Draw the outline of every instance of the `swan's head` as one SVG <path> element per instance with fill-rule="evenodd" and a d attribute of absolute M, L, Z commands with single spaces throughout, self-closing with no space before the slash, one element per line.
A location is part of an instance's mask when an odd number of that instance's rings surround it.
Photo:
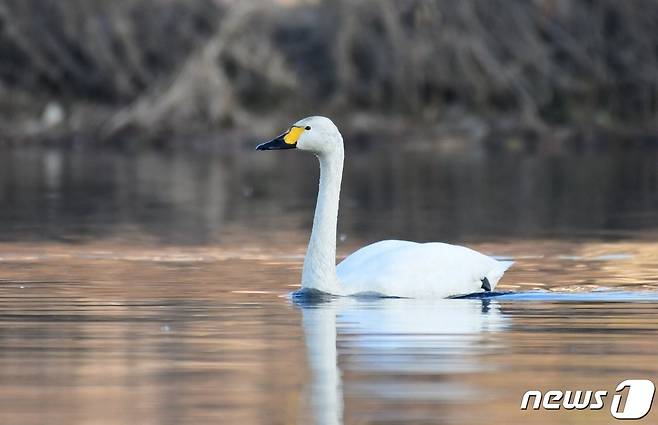
<path fill-rule="evenodd" d="M 285 132 L 271 141 L 258 145 L 256 149 L 261 150 L 298 149 L 318 154 L 329 153 L 338 150 L 342 150 L 342 136 L 333 122 L 329 118 L 318 116 L 314 116 L 299 120 L 295 123 Z"/>

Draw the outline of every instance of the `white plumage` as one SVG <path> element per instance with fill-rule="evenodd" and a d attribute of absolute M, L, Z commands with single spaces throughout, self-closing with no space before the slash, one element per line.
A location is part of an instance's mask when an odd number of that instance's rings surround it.
<path fill-rule="evenodd" d="M 493 290 L 504 273 L 513 262 L 498 261 L 468 248 L 436 242 L 426 243 L 392 240 L 380 241 L 360 249 L 346 258 L 337 267 L 335 263 L 337 217 L 344 156 L 342 135 L 330 119 L 322 117 L 310 117 L 298 121 L 285 133 L 273 140 L 258 146 L 258 150 L 287 149 L 295 148 L 312 152 L 318 157 L 321 169 L 318 196 L 311 235 L 302 273 L 302 291 L 319 291 L 335 295 L 371 295 L 413 298 L 442 298 Z"/>
<path fill-rule="evenodd" d="M 485 277 L 493 289 L 512 262 L 501 262 L 465 247 L 436 242 L 430 243 L 418 243 L 406 241 L 386 240 L 363 247 L 343 260 L 337 267 L 338 280 L 344 291 L 342 295 L 365 293 L 370 292 L 383 295 L 413 298 L 442 298 L 458 295 L 482 292 L 483 281 Z"/>

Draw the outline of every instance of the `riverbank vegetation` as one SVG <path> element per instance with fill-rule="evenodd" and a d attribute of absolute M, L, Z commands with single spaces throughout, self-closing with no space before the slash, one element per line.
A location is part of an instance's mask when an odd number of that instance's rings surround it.
<path fill-rule="evenodd" d="M 563 0 L 508 1 L 392 0 L 330 0 L 286 2 L 199 0 L 69 0 L 65 1 L 3 0 L 0 4 L 0 139 L 18 144 L 33 140 L 129 143 L 133 140 L 160 142 L 228 130 L 257 134 L 274 131 L 294 117 L 311 113 L 333 115 L 347 128 L 409 128 L 411 124 L 441 131 L 468 133 L 469 137 L 484 138 L 503 133 L 555 134 L 554 129 L 640 134 L 651 139 L 658 126 L 658 2 L 647 0 L 579 2 Z"/>

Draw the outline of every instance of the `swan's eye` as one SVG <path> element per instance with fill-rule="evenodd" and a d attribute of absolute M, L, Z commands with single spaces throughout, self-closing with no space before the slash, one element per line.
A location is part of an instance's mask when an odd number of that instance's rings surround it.
<path fill-rule="evenodd" d="M 306 125 L 305 130 L 311 130 L 311 126 L 307 126 Z"/>

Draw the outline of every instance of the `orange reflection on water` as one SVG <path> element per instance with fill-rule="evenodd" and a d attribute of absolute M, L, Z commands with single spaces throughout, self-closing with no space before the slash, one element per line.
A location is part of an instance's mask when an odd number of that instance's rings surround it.
<path fill-rule="evenodd" d="M 634 302 L 447 300 L 433 306 L 395 301 L 296 307 L 284 296 L 297 286 L 305 248 L 301 234 L 264 246 L 242 242 L 190 247 L 125 243 L 110 240 L 76 245 L 49 243 L 0 243 L 0 381 L 0 424 L 237 423 L 300 423 L 338 417 L 347 423 L 376 421 L 462 423 L 611 423 L 608 412 L 519 412 L 518 403 L 527 389 L 611 389 L 624 378 L 658 376 L 658 304 L 651 298 Z M 517 260 L 497 289 L 585 292 L 607 290 L 658 291 L 658 243 L 643 241 L 602 243 L 538 240 L 472 245 L 483 252 Z M 360 244 L 352 240 L 338 250 L 341 257 Z M 332 371 L 339 385 L 327 385 L 327 375 L 317 370 Z M 328 408 L 336 410 L 334 417 L 322 414 Z M 654 412 L 645 421 L 656 421 Z"/>

